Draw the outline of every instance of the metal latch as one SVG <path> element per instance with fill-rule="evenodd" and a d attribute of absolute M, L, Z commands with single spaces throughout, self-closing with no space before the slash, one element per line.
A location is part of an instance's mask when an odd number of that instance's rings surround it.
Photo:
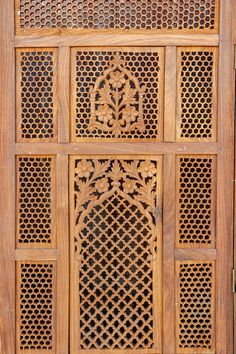
<path fill-rule="evenodd" d="M 234 269 L 232 269 L 232 292 L 235 293 L 236 293 L 236 270 Z"/>

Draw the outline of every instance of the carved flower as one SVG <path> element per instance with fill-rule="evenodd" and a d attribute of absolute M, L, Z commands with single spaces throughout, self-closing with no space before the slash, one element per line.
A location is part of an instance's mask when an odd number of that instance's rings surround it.
<path fill-rule="evenodd" d="M 123 186 L 125 194 L 126 193 L 133 193 L 135 191 L 136 187 L 136 183 L 135 181 L 128 178 L 127 178 L 124 183 Z"/>
<path fill-rule="evenodd" d="M 81 178 L 85 177 L 89 177 L 90 175 L 90 173 L 94 171 L 94 169 L 91 162 L 86 160 L 81 160 L 78 164 L 75 170 L 75 173 Z"/>
<path fill-rule="evenodd" d="M 107 178 L 103 178 L 103 179 L 98 180 L 95 185 L 95 187 L 98 191 L 99 193 L 103 193 L 107 191 L 108 191 L 109 185 L 108 180 Z"/>
<path fill-rule="evenodd" d="M 109 107 L 108 105 L 100 105 L 98 109 L 95 111 L 97 112 L 95 112 L 98 118 L 98 120 L 102 122 L 107 123 L 113 119 L 112 112 L 112 111 Z"/>
<path fill-rule="evenodd" d="M 110 80 L 109 81 L 113 88 L 121 88 L 122 86 L 125 82 L 125 74 L 123 72 L 115 71 L 116 72 L 111 72 L 110 76 Z"/>
<path fill-rule="evenodd" d="M 122 117 L 124 121 L 128 123 L 131 122 L 135 121 L 137 116 L 138 116 L 138 113 L 135 107 L 134 106 L 130 106 L 130 104 L 129 104 L 123 109 L 122 113 L 123 113 Z"/>
<path fill-rule="evenodd" d="M 139 174 L 140 172 L 141 174 L 144 178 L 151 177 L 156 173 L 156 169 L 154 164 L 149 161 L 144 161 L 143 163 L 142 161 L 138 170 Z"/>

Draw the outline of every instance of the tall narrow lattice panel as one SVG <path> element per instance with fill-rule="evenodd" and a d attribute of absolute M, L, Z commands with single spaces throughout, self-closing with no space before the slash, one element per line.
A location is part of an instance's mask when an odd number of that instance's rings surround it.
<path fill-rule="evenodd" d="M 203 47 L 204 48 L 193 47 L 191 48 L 179 48 L 177 58 L 178 81 L 177 90 L 178 97 L 177 102 L 177 140 L 180 141 L 190 142 L 199 141 L 216 141 L 217 117 L 217 73 L 218 55 L 217 48 Z"/>
<path fill-rule="evenodd" d="M 176 324 L 176 341 L 177 353 L 215 353 L 215 263 L 207 261 L 179 261 L 176 265 L 176 299 L 177 303 Z"/>
<path fill-rule="evenodd" d="M 56 197 L 55 192 L 55 158 L 52 156 L 38 156 L 18 156 L 17 161 L 17 242 L 19 248 L 50 248 L 55 247 L 55 234 L 56 228 L 55 201 Z"/>
<path fill-rule="evenodd" d="M 76 157 L 71 160 L 71 197 L 73 197 L 72 238 L 74 245 L 74 257 L 72 273 L 72 294 L 74 307 L 72 314 L 72 320 L 75 325 L 74 330 L 74 340 L 72 350 L 83 353 L 88 350 L 101 351 L 112 350 L 122 350 L 128 353 L 132 350 L 143 350 L 148 353 L 155 349 L 159 352 L 161 348 L 161 315 L 162 311 L 161 296 L 161 224 L 161 158 L 149 159 L 111 159 L 103 158 L 89 159 Z"/>
<path fill-rule="evenodd" d="M 56 304 L 55 288 L 56 272 L 55 263 L 47 261 L 48 262 L 38 261 L 18 261 L 16 270 L 17 278 L 16 307 L 17 319 L 17 339 L 16 343 L 17 353 L 56 353 L 55 338 L 55 302 Z"/>
<path fill-rule="evenodd" d="M 30 48 L 28 49 L 18 49 L 16 53 L 17 73 L 17 140 L 21 142 L 45 142 L 56 141 L 57 137 L 57 55 L 57 51 L 52 48 L 37 48 L 39 49 Z"/>
<path fill-rule="evenodd" d="M 176 232 L 176 239 L 177 247 L 184 248 L 213 248 L 215 245 L 215 220 L 216 216 L 215 212 L 216 208 L 216 157 L 211 155 L 183 155 L 177 157 L 176 171 L 177 177 L 177 185 Z"/>

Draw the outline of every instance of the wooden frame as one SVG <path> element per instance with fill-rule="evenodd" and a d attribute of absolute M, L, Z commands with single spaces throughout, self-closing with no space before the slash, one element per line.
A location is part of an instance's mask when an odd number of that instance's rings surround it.
<path fill-rule="evenodd" d="M 163 189 L 164 200 L 163 230 L 165 237 L 163 241 L 163 310 L 166 314 L 164 330 L 163 354 L 175 353 L 175 302 L 173 296 L 175 273 L 175 261 L 187 260 L 216 260 L 216 286 L 219 290 L 216 296 L 216 317 L 220 318 L 216 326 L 216 353 L 233 354 L 233 302 L 231 278 L 231 270 L 233 266 L 233 153 L 234 132 L 233 111 L 234 101 L 233 40 L 236 44 L 236 35 L 232 38 L 232 6 L 236 7 L 234 0 L 221 1 L 219 34 L 215 31 L 198 33 L 181 31 L 173 33 L 169 31 L 132 32 L 112 32 L 44 31 L 18 31 L 14 36 L 14 0 L 3 0 L 0 18 L 1 37 L 0 84 L 1 89 L 0 102 L 1 114 L 0 135 L 1 183 L 0 203 L 1 223 L 0 254 L 1 283 L 0 292 L 1 303 L 0 314 L 0 352 L 7 354 L 15 354 L 15 311 L 16 307 L 15 296 L 15 284 L 16 274 L 15 261 L 48 261 L 57 263 L 57 318 L 55 352 L 68 353 L 68 297 L 63 295 L 69 293 L 68 273 L 69 269 L 68 259 L 69 247 L 68 212 L 69 208 L 68 163 L 68 155 L 93 156 L 95 148 L 94 143 L 69 143 L 70 122 L 69 81 L 71 47 L 86 46 L 139 47 L 166 46 L 166 77 L 164 119 L 164 143 L 158 143 L 100 143 L 96 148 L 96 156 L 121 155 L 149 156 L 150 154 L 163 155 L 164 166 L 163 170 L 165 175 Z M 171 84 L 175 77 L 174 56 L 179 46 L 184 47 L 219 47 L 218 108 L 218 128 L 215 142 L 196 142 L 192 143 L 176 142 L 174 128 L 175 107 L 167 103 L 173 102 L 176 91 Z M 15 138 L 15 48 L 43 48 L 58 48 L 58 142 L 16 143 Z M 175 214 L 175 159 L 177 154 L 200 154 L 217 155 L 217 202 L 216 249 L 176 249 L 174 244 L 175 226 L 172 221 Z M 56 161 L 57 215 L 57 235 L 58 243 L 56 249 L 34 249 L 30 250 L 15 248 L 15 155 L 26 154 L 40 155 L 45 154 L 57 155 Z M 220 275 L 224 268 L 224 276 Z M 142 349 L 139 354 L 145 354 Z"/>

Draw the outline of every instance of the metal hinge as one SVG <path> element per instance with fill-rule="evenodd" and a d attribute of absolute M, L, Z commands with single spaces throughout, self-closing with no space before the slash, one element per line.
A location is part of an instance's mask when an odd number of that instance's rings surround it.
<path fill-rule="evenodd" d="M 232 269 L 232 292 L 235 293 L 236 293 L 236 270 L 234 269 Z"/>

